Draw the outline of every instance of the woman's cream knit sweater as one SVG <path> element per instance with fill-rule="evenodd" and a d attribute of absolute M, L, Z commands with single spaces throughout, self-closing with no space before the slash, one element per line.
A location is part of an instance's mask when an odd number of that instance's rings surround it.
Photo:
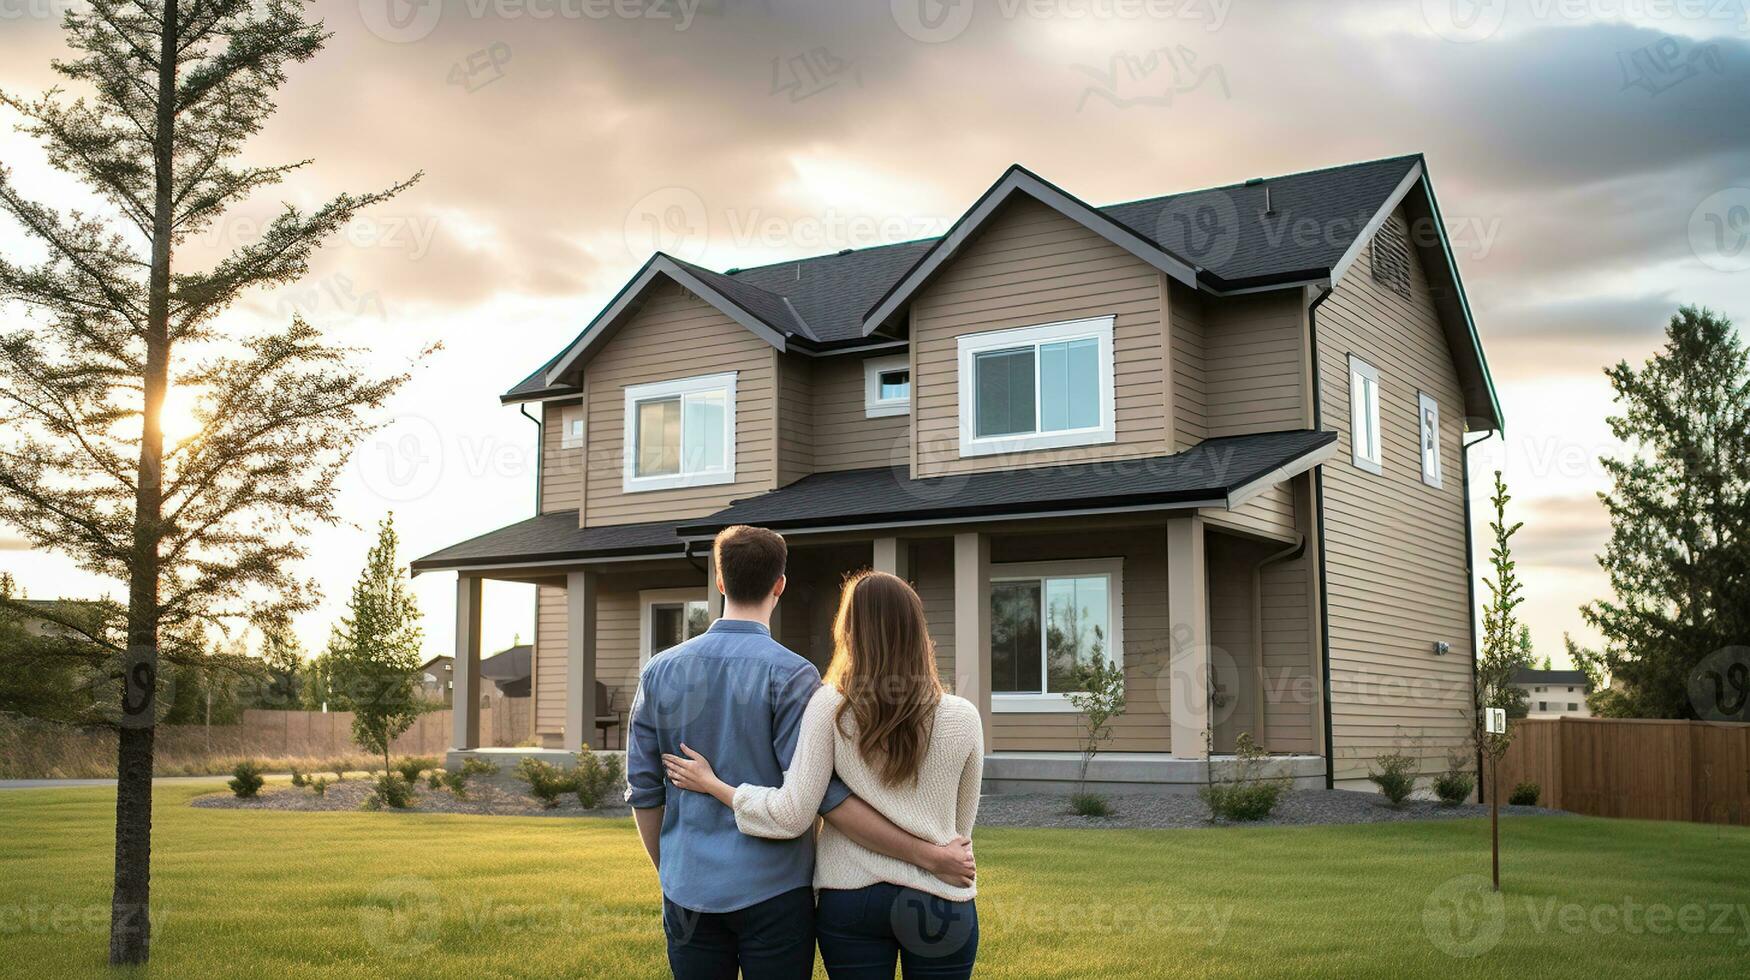
<path fill-rule="evenodd" d="M 780 788 L 740 784 L 733 797 L 739 830 L 752 836 L 786 839 L 802 835 L 815 823 L 819 805 L 835 772 L 847 787 L 902 830 L 940 845 L 959 835 L 970 837 L 978 807 L 984 752 L 981 721 L 975 707 L 964 698 L 945 694 L 937 707 L 927 753 L 915 784 L 885 786 L 857 751 L 855 719 L 847 714 L 841 731 L 834 718 L 843 697 L 836 688 L 826 684 L 815 693 L 805 711 L 794 756 Z M 911 864 L 864 849 L 826 823 L 818 836 L 814 888 L 851 889 L 886 881 L 957 901 L 973 898 L 977 887 L 955 888 Z"/>

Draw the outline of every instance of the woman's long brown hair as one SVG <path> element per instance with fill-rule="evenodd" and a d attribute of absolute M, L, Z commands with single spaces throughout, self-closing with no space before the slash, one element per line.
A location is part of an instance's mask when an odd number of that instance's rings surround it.
<path fill-rule="evenodd" d="M 928 748 L 934 714 L 943 693 L 921 600 L 904 580 L 885 572 L 863 571 L 845 581 L 833 629 L 835 651 L 825 679 L 845 697 L 834 719 L 841 731 L 847 713 L 857 721 L 857 749 L 886 786 L 915 782 Z"/>

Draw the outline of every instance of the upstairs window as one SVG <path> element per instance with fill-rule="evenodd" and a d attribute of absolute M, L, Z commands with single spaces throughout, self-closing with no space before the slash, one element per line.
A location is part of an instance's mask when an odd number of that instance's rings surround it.
<path fill-rule="evenodd" d="M 958 341 L 961 456 L 970 456 L 1111 442 L 1115 438 L 1113 376 L 1113 318 L 1109 316 L 963 336 Z"/>
<path fill-rule="evenodd" d="M 1425 393 L 1418 394 L 1422 475 L 1423 483 L 1436 488 L 1442 487 L 1440 451 L 1440 436 L 1439 407 L 1435 399 Z"/>
<path fill-rule="evenodd" d="M 1378 372 L 1374 367 L 1350 354 L 1351 435 L 1352 459 L 1356 466 L 1375 474 L 1382 473 L 1382 457 L 1380 435 L 1380 393 Z"/>
<path fill-rule="evenodd" d="M 905 415 L 910 411 L 911 397 L 911 373 L 908 356 L 874 358 L 864 361 L 865 385 L 865 415 L 870 418 Z"/>
<path fill-rule="evenodd" d="M 735 373 L 728 373 L 626 387 L 625 395 L 623 491 L 630 492 L 730 483 L 734 480 Z"/>
<path fill-rule="evenodd" d="M 581 448 L 584 444 L 584 411 L 582 405 L 564 406 L 560 412 L 561 440 L 561 448 Z"/>

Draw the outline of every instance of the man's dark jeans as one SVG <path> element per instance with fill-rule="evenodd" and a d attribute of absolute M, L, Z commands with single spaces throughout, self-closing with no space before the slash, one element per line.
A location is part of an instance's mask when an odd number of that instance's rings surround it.
<path fill-rule="evenodd" d="M 897 960 L 905 978 L 970 978 L 980 940 L 975 901 L 953 901 L 885 882 L 853 890 L 823 889 L 820 893 L 816 925 L 822 960 L 832 980 L 892 980 Z"/>
<path fill-rule="evenodd" d="M 815 906 L 813 890 L 805 885 L 749 907 L 726 913 L 702 913 L 685 909 L 664 898 L 663 921 L 671 970 L 677 980 L 734 980 L 738 970 L 749 980 L 811 978 L 815 953 Z"/>

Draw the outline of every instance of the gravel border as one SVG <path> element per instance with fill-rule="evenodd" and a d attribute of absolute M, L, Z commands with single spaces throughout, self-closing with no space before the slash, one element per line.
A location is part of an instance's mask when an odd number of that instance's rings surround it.
<path fill-rule="evenodd" d="M 1490 807 L 1471 803 L 1448 807 L 1435 801 L 1411 800 L 1400 810 L 1392 810 L 1378 794 L 1343 790 L 1304 790 L 1285 793 L 1270 819 L 1240 824 L 1213 820 L 1209 809 L 1196 794 L 1144 795 L 1117 795 L 1106 797 L 1114 812 L 1109 818 L 1079 817 L 1070 811 L 1067 796 L 1042 794 L 987 796 L 981 801 L 977 822 L 979 828 L 996 827 L 1125 829 L 1134 828 L 1188 828 L 1218 826 L 1277 826 L 1358 824 L 1489 816 Z M 1504 805 L 1502 815 L 1562 815 L 1564 811 L 1538 807 Z"/>
<path fill-rule="evenodd" d="M 469 779 L 466 800 L 457 797 L 447 789 L 431 789 L 423 780 L 416 785 L 414 804 L 405 810 L 385 812 L 523 816 L 549 816 L 599 818 L 629 817 L 632 810 L 621 801 L 621 789 L 612 790 L 595 810 L 584 810 L 574 793 L 563 794 L 557 807 L 547 808 L 527 793 L 526 784 L 505 772 L 492 776 L 479 776 Z M 324 795 L 319 796 L 309 789 L 270 783 L 253 799 L 239 799 L 230 791 L 194 797 L 189 804 L 197 808 L 299 812 L 360 811 L 373 790 L 374 778 L 356 774 L 338 783 L 331 779 Z"/>

